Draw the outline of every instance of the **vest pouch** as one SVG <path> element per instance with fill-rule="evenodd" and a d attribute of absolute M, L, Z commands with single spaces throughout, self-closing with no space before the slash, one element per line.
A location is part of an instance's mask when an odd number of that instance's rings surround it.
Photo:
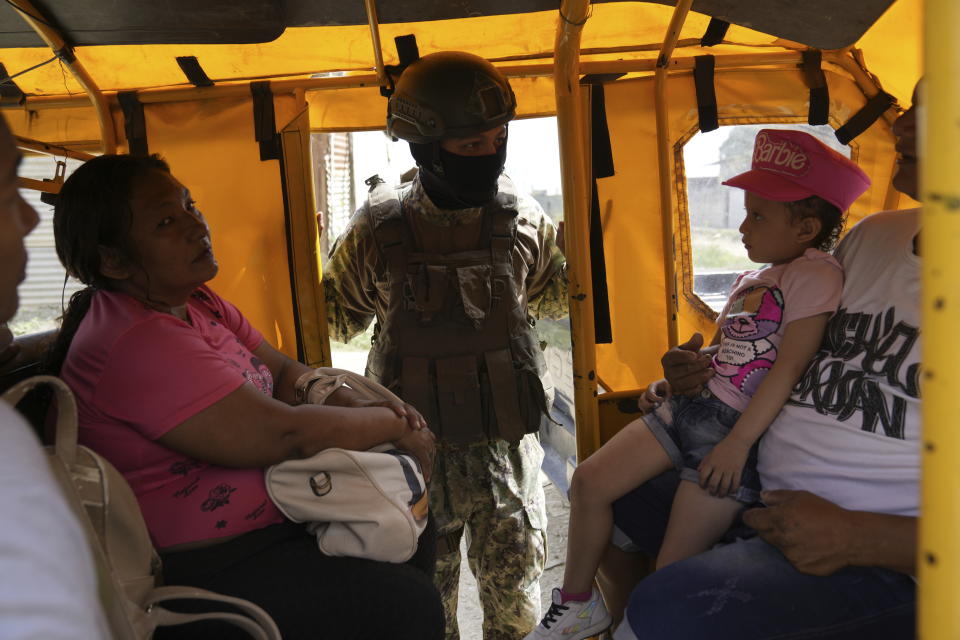
<path fill-rule="evenodd" d="M 441 427 L 441 437 L 448 442 L 473 442 L 485 435 L 483 415 L 482 397 L 476 357 L 472 355 L 436 359 L 436 375 L 437 403 Z"/>
<path fill-rule="evenodd" d="M 456 267 L 456 272 L 460 294 L 464 311 L 476 330 L 480 330 L 482 327 L 491 307 L 492 288 L 491 281 L 493 268 L 488 264 Z"/>
<path fill-rule="evenodd" d="M 407 284 L 413 294 L 415 309 L 420 312 L 423 321 L 430 321 L 434 315 L 443 308 L 445 294 L 447 287 L 447 267 L 442 265 L 435 265 L 421 264 L 416 274 L 407 274 Z"/>
<path fill-rule="evenodd" d="M 542 416 L 549 416 L 548 402 L 552 403 L 553 395 L 552 384 L 549 389 L 544 387 L 544 380 L 550 381 L 544 356 L 532 332 L 511 340 L 512 354 L 516 363 L 515 372 L 520 414 L 526 433 L 538 432 Z"/>
<path fill-rule="evenodd" d="M 525 367 L 516 370 L 520 417 L 526 433 L 538 432 L 543 415 L 549 415 L 546 403 L 544 387 L 537 372 L 531 368 Z"/>
<path fill-rule="evenodd" d="M 386 385 L 393 376 L 393 373 L 386 370 L 390 361 L 387 353 L 379 350 L 375 341 L 368 354 L 364 375 L 380 383 Z"/>
<path fill-rule="evenodd" d="M 435 381 L 429 370 L 430 359 L 419 357 L 405 357 L 402 361 L 400 380 L 400 397 L 406 402 L 414 406 L 426 419 L 428 427 L 439 436 L 441 432 L 441 424 L 438 420 L 435 395 Z"/>
<path fill-rule="evenodd" d="M 528 429 L 521 409 L 519 393 L 521 382 L 514 367 L 510 350 L 504 349 L 483 353 L 489 379 L 490 399 L 495 415 L 494 422 L 501 438 L 512 444 L 519 442 Z"/>

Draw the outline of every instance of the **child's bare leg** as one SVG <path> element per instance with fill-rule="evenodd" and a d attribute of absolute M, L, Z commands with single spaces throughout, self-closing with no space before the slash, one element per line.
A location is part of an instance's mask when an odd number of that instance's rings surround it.
<path fill-rule="evenodd" d="M 563 591 L 568 594 L 586 593 L 590 591 L 602 556 L 609 543 L 613 525 L 612 503 L 639 485 L 673 466 L 667 454 L 642 420 L 637 419 L 626 426 L 597 451 L 579 465 L 574 474 L 569 493 L 571 506 Z"/>
<path fill-rule="evenodd" d="M 719 498 L 711 495 L 694 482 L 681 481 L 675 495 L 664 539 L 656 564 L 658 570 L 670 564 L 695 555 L 707 550 L 722 537 L 744 505 L 730 497 Z"/>

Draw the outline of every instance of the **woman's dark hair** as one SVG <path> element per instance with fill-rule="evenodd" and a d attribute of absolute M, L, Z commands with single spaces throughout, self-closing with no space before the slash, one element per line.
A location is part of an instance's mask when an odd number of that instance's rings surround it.
<path fill-rule="evenodd" d="M 123 258 L 137 261 L 137 253 L 129 238 L 132 216 L 130 202 L 135 183 L 143 176 L 152 171 L 171 172 L 167 163 L 158 156 L 103 155 L 84 163 L 66 180 L 57 196 L 53 224 L 57 254 L 67 273 L 87 286 L 73 294 L 61 319 L 61 325 L 57 338 L 48 351 L 44 366 L 45 371 L 54 375 L 59 373 L 77 329 L 89 309 L 94 294 L 98 289 L 111 289 L 111 281 L 101 273 L 101 247 L 117 250 Z"/>
<path fill-rule="evenodd" d="M 821 223 L 821 230 L 812 243 L 813 247 L 826 252 L 832 251 L 837 242 L 845 222 L 845 216 L 839 208 L 818 196 L 811 196 L 801 200 L 785 203 L 794 220 L 812 217 L 819 219 Z"/>

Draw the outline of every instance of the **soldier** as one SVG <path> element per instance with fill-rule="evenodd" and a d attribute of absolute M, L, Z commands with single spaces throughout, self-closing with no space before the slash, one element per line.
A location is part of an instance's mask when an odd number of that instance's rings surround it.
<path fill-rule="evenodd" d="M 516 100 L 507 80 L 487 60 L 462 52 L 438 52 L 419 59 L 405 69 L 389 102 L 387 124 L 390 135 L 408 141 L 419 170 L 412 182 L 392 189 L 373 177 L 368 202 L 358 210 L 334 246 L 324 274 L 329 324 L 336 340 L 348 341 L 377 317 L 366 372 L 422 411 L 439 440 L 431 487 L 431 505 L 439 535 L 437 582 L 445 601 L 448 640 L 459 638 L 456 615 L 460 564 L 459 543 L 466 531 L 470 569 L 475 575 L 484 612 L 484 639 L 517 639 L 529 632 L 539 620 L 540 600 L 539 578 L 544 567 L 546 515 L 543 490 L 538 478 L 543 455 L 537 432 L 554 392 L 534 329 L 534 317 L 560 317 L 567 314 L 565 263 L 553 224 L 534 199 L 518 193 L 504 171 L 508 122 L 515 116 Z"/>

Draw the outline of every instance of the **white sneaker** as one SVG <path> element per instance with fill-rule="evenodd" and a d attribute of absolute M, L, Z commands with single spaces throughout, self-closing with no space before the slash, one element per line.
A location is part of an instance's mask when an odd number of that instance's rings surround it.
<path fill-rule="evenodd" d="M 590 600 L 584 601 L 569 601 L 562 604 L 560 590 L 555 588 L 552 593 L 552 604 L 544 617 L 534 630 L 526 636 L 523 640 L 583 640 L 607 630 L 611 624 L 612 620 L 596 587 L 591 590 Z"/>

